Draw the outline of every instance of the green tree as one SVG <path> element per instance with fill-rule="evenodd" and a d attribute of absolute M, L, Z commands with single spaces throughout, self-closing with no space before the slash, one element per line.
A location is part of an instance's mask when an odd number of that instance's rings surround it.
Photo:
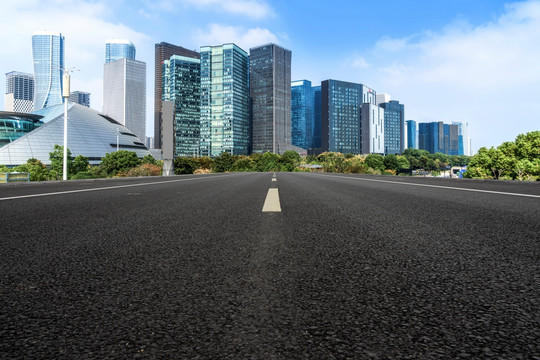
<path fill-rule="evenodd" d="M 144 156 L 141 162 L 143 164 L 148 164 L 157 165 L 157 162 L 155 158 L 150 154 L 149 154 L 145 156 Z"/>
<path fill-rule="evenodd" d="M 223 152 L 222 155 L 215 158 L 214 159 L 212 168 L 214 172 L 227 172 L 231 171 L 231 169 L 236 160 L 237 160 L 238 156 L 234 155 L 232 155 L 227 152 Z"/>
<path fill-rule="evenodd" d="M 365 161 L 366 165 L 373 169 L 381 172 L 384 171 L 384 158 L 382 155 L 376 154 L 369 154 L 368 156 L 367 154 Z"/>
<path fill-rule="evenodd" d="M 27 160 L 27 163 L 20 165 L 13 169 L 13 171 L 18 172 L 28 172 L 30 177 L 30 181 L 46 181 L 51 179 L 51 174 L 49 170 L 48 171 L 46 167 L 40 160 L 33 158 Z M 0 172 L 4 172 L 1 169 Z"/>
<path fill-rule="evenodd" d="M 254 169 L 254 164 L 251 158 L 247 156 L 239 156 L 238 160 L 232 165 L 231 170 L 231 171 L 236 172 L 244 172 L 253 171 Z"/>
<path fill-rule="evenodd" d="M 101 164 L 106 173 L 110 176 L 114 176 L 121 172 L 124 173 L 128 171 L 128 170 L 137 166 L 141 163 L 135 152 L 124 150 L 120 150 L 112 153 L 107 153 L 105 157 L 102 158 L 102 162 Z"/>
<path fill-rule="evenodd" d="M 53 177 L 57 179 L 62 178 L 63 174 L 63 146 L 55 145 L 53 151 L 49 153 L 49 158 L 51 162 L 50 168 L 51 168 L 50 172 Z M 68 174 L 72 174 L 73 161 L 71 156 L 71 152 L 68 147 L 67 152 L 67 170 Z"/>
<path fill-rule="evenodd" d="M 192 158 L 186 157 L 176 157 L 174 160 L 174 172 L 176 175 L 187 174 L 193 174 L 196 169 L 198 168 L 196 163 Z"/>
<path fill-rule="evenodd" d="M 256 165 L 256 171 L 263 172 L 280 171 L 280 167 L 279 163 L 280 157 L 278 154 L 276 154 L 269 152 L 263 153 Z"/>
<path fill-rule="evenodd" d="M 388 170 L 393 170 L 397 172 L 399 169 L 399 164 L 398 157 L 394 154 L 389 154 L 385 156 L 384 155 L 383 164 L 384 168 Z"/>
<path fill-rule="evenodd" d="M 294 170 L 300 163 L 301 159 L 299 154 L 297 152 L 290 150 L 288 150 L 284 152 L 284 153 L 280 158 L 278 162 L 279 162 L 281 171 L 290 172 Z"/>
<path fill-rule="evenodd" d="M 72 170 L 72 175 L 85 172 L 87 171 L 90 165 L 89 164 L 89 158 L 82 155 L 78 155 L 73 159 Z"/>

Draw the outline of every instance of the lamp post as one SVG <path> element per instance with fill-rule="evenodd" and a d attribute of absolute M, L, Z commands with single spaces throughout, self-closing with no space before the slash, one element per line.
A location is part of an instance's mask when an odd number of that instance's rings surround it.
<path fill-rule="evenodd" d="M 67 130 L 67 123 L 68 117 L 67 113 L 68 109 L 68 99 L 70 95 L 70 78 L 69 71 L 64 71 L 63 78 L 63 87 L 64 109 L 64 133 L 63 156 L 63 180 L 67 180 L 67 139 L 68 135 Z"/>

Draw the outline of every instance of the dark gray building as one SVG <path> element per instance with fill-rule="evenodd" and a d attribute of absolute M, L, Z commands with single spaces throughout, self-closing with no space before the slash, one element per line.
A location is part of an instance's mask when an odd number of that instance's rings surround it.
<path fill-rule="evenodd" d="M 292 149 L 291 138 L 291 51 L 274 44 L 269 44 L 250 49 L 250 92 L 252 123 L 252 152 L 257 153 L 269 152 L 282 154 L 287 150 Z"/>
<path fill-rule="evenodd" d="M 335 80 L 326 80 L 321 83 L 321 150 L 326 151 L 357 154 L 362 153 L 362 106 L 365 102 L 376 106 L 376 92 L 365 85 Z"/>
<path fill-rule="evenodd" d="M 162 84 L 162 69 L 163 61 L 169 60 L 172 55 L 176 55 L 198 59 L 200 59 L 200 55 L 198 52 L 189 50 L 185 48 L 164 42 L 155 44 L 155 71 L 154 102 L 154 144 L 155 148 L 161 148 L 162 128 L 161 122 Z"/>
<path fill-rule="evenodd" d="M 90 107 L 90 93 L 81 91 L 75 91 L 70 93 L 69 101 L 72 102 L 88 107 Z"/>

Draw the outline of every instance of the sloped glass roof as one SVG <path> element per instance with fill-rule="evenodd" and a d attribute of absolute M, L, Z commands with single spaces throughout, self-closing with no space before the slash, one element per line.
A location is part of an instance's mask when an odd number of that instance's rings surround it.
<path fill-rule="evenodd" d="M 106 154 L 117 150 L 117 132 L 119 140 L 119 150 L 134 151 L 140 159 L 150 153 L 142 141 L 128 129 L 112 119 L 108 119 L 95 110 L 71 102 L 68 106 L 68 148 L 73 156 L 82 155 L 89 158 L 91 164 L 99 164 Z M 58 105 L 39 110 L 33 113 L 43 116 L 44 125 L 30 132 L 24 136 L 0 148 L 0 164 L 9 166 L 22 164 L 31 158 L 35 158 L 46 164 L 50 164 L 49 153 L 53 151 L 55 145 L 63 145 L 63 133 L 64 129 L 63 122 L 64 104 Z"/>

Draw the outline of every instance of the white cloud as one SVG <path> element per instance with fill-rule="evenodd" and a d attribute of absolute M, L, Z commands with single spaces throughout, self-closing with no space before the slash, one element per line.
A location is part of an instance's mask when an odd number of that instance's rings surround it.
<path fill-rule="evenodd" d="M 240 26 L 235 26 L 216 24 L 211 24 L 207 30 L 197 30 L 196 35 L 198 42 L 202 45 L 218 45 L 226 43 L 234 43 L 249 53 L 249 48 L 269 43 L 277 43 L 278 39 L 276 35 L 271 32 L 267 29 L 257 27 L 257 28 L 246 29 Z"/>
<path fill-rule="evenodd" d="M 375 66 L 368 72 L 362 71 L 359 81 L 373 87 L 380 92 L 389 92 L 406 106 L 406 117 L 420 122 L 435 121 L 463 121 L 469 123 L 474 149 L 483 146 L 496 146 L 504 141 L 513 140 L 517 134 L 540 129 L 540 65 L 540 2 L 532 1 L 507 5 L 505 14 L 491 22 L 478 26 L 472 26 L 461 19 L 438 32 L 428 32 L 400 39 L 383 38 L 373 48 L 369 56 L 356 58 L 359 65 L 368 61 Z"/>
<path fill-rule="evenodd" d="M 9 52 L 9 56 L 1 56 L 0 61 L 0 67 L 4 72 L 17 71 L 33 73 L 32 56 L 32 35 L 34 31 L 44 30 L 59 31 L 65 38 L 65 48 L 66 64 L 68 68 L 74 67 L 80 70 L 73 73 L 71 87 L 72 91 L 85 91 L 91 93 L 91 108 L 101 111 L 103 86 L 102 80 L 105 55 L 105 40 L 112 38 L 126 38 L 133 42 L 137 49 L 137 59 L 144 61 L 153 59 L 153 47 L 148 51 L 149 38 L 125 25 L 104 20 L 112 13 L 106 2 L 97 1 L 89 2 L 82 0 L 52 0 L 45 2 L 37 0 L 18 2 L 12 2 L 3 8 L 3 19 L 0 23 L 0 41 Z M 147 73 L 153 74 L 152 68 L 153 63 L 147 63 Z M 151 107 L 146 113 L 152 113 Z M 147 88 L 152 85 L 147 83 Z M 3 102 L 0 107 L 3 109 Z"/>

